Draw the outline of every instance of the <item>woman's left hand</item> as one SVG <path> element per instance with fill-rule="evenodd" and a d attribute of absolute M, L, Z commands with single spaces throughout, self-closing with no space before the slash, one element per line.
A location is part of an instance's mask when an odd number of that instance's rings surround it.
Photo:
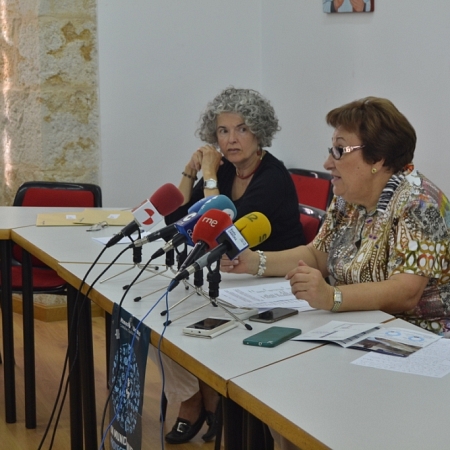
<path fill-rule="evenodd" d="M 297 267 L 286 274 L 286 279 L 290 280 L 291 290 L 297 299 L 306 300 L 312 308 L 327 310 L 331 310 L 334 303 L 334 288 L 328 284 L 323 277 L 320 271 L 307 265 L 306 263 L 300 260 Z"/>

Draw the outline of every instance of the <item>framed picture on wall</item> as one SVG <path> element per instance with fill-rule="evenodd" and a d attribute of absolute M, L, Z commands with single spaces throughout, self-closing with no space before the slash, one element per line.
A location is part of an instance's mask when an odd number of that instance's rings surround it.
<path fill-rule="evenodd" d="M 326 13 L 343 13 L 366 12 L 374 12 L 374 0 L 322 0 L 323 4 L 323 11 Z"/>

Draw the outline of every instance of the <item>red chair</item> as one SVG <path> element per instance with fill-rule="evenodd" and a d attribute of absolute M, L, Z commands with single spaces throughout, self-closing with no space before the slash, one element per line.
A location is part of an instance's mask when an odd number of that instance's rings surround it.
<path fill-rule="evenodd" d="M 30 181 L 32 182 L 26 182 L 20 186 L 16 194 L 13 202 L 13 206 L 73 207 L 82 207 L 89 208 L 102 206 L 102 193 L 100 187 L 93 184 L 62 182 Z M 59 277 L 56 273 L 37 258 L 32 256 L 33 284 L 33 292 L 64 295 L 66 292 L 66 282 Z M 12 281 L 12 291 L 17 292 L 22 292 L 22 270 L 21 266 L 22 258 L 22 249 L 17 245 L 13 245 L 13 252 Z"/>
<path fill-rule="evenodd" d="M 299 203 L 317 208 L 326 211 L 333 197 L 333 186 L 331 182 L 332 177 L 329 173 L 316 171 L 305 169 L 300 169 L 292 168 L 288 170 L 290 173 L 296 188 Z"/>
<path fill-rule="evenodd" d="M 317 234 L 326 214 L 327 213 L 323 210 L 306 205 L 300 204 L 299 203 L 300 221 L 302 224 L 305 237 L 307 243 L 311 242 Z"/>
<path fill-rule="evenodd" d="M 67 284 L 58 274 L 36 258 L 32 258 L 30 254 L 22 251 L 19 246 L 13 245 L 13 259 L 11 269 L 12 292 L 21 293 L 23 297 L 24 360 L 25 382 L 25 418 L 26 428 L 36 428 L 36 406 L 34 350 L 33 293 L 41 293 L 67 295 Z M 53 207 L 57 206 L 70 208 L 79 207 L 102 207 L 102 194 L 99 186 L 91 184 L 60 182 L 33 181 L 24 183 L 18 190 L 12 206 L 36 206 Z M 22 263 L 32 269 L 23 271 Z"/>

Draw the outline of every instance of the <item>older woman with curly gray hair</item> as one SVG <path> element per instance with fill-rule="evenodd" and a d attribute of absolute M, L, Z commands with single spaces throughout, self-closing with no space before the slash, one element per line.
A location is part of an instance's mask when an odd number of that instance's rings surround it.
<path fill-rule="evenodd" d="M 197 134 L 206 144 L 195 151 L 184 168 L 179 188 L 184 196 L 185 204 L 165 219 L 169 224 L 187 215 L 189 207 L 204 197 L 221 194 L 225 195 L 233 201 L 237 211 L 236 220 L 251 212 L 260 212 L 269 219 L 272 229 L 270 237 L 253 250 L 277 251 L 293 248 L 304 243 L 303 231 L 299 220 L 298 199 L 295 188 L 289 173 L 282 162 L 267 151 L 265 147 L 270 147 L 275 133 L 280 130 L 275 112 L 268 100 L 255 90 L 229 87 L 216 96 L 207 106 L 200 119 L 200 124 Z M 206 441 L 212 440 L 217 432 L 216 411 L 219 399 L 218 394 L 212 389 L 162 354 L 164 362 L 165 393 L 169 402 L 181 403 L 178 418 L 173 428 L 166 436 L 166 441 L 173 444 L 187 442 L 198 433 L 206 420 L 209 430 L 201 437 Z M 201 170 L 203 178 L 195 184 Z"/>
<path fill-rule="evenodd" d="M 201 118 L 201 124 L 197 132 L 201 140 L 210 144 L 218 145 L 217 126 L 217 119 L 223 113 L 232 113 L 240 115 L 244 120 L 245 124 L 256 138 L 260 147 L 270 147 L 275 133 L 280 130 L 275 112 L 270 103 L 255 90 L 247 89 L 243 89 L 227 88 L 218 95 L 213 101 L 208 104 L 206 109 Z"/>

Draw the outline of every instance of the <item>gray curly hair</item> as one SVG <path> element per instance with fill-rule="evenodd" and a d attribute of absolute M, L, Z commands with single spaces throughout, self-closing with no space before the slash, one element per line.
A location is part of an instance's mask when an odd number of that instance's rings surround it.
<path fill-rule="evenodd" d="M 278 122 L 275 112 L 269 101 L 256 91 L 249 89 L 237 89 L 233 87 L 229 87 L 224 90 L 209 103 L 200 118 L 200 126 L 195 134 L 203 141 L 215 145 L 218 143 L 216 130 L 216 121 L 218 116 L 222 113 L 235 113 L 240 115 L 250 130 L 256 137 L 260 147 L 270 147 L 275 133 L 281 129 Z"/>

